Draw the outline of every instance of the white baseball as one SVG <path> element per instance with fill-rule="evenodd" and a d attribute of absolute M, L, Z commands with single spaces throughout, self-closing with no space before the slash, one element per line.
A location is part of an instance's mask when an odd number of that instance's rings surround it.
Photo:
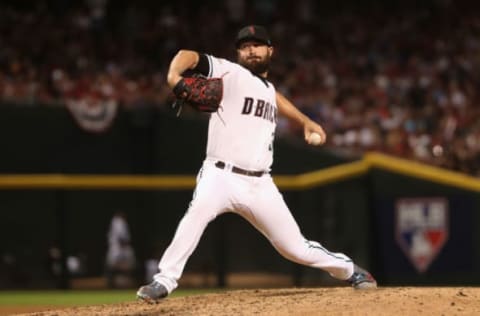
<path fill-rule="evenodd" d="M 320 145 L 322 142 L 322 136 L 320 134 L 313 132 L 315 133 L 311 133 L 309 137 L 309 144 L 314 145 Z"/>

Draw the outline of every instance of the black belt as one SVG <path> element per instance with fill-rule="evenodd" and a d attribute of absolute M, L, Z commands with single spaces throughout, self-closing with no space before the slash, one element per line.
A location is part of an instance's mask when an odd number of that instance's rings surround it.
<path fill-rule="evenodd" d="M 260 177 L 266 172 L 262 171 L 253 171 L 247 170 L 234 166 L 232 166 L 231 170 L 234 174 L 235 173 L 248 176 Z M 220 169 L 224 169 L 226 167 L 226 163 L 222 161 L 217 161 L 215 164 L 216 167 Z"/>

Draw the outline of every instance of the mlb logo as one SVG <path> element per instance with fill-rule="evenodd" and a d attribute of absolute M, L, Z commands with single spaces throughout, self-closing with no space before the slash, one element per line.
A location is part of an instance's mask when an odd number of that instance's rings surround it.
<path fill-rule="evenodd" d="M 449 216 L 448 201 L 443 198 L 405 198 L 397 201 L 396 206 L 395 218 L 396 224 L 396 239 L 400 247 L 419 273 L 425 272 L 441 250 L 448 239 L 449 231 Z"/>

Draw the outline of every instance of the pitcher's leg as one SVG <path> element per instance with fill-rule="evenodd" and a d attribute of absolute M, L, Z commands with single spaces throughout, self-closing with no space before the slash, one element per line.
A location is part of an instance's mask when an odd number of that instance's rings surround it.
<path fill-rule="evenodd" d="M 305 239 L 284 200 L 281 194 L 271 180 L 266 178 L 261 188 L 261 193 L 258 194 L 253 205 L 249 205 L 250 211 L 243 212 L 243 215 L 259 230 L 265 235 L 280 254 L 292 261 L 308 266 L 324 270 L 337 279 L 345 280 L 352 276 L 354 270 L 354 266 L 352 260 L 344 254 L 331 252 L 326 249 L 317 242 Z"/>
<path fill-rule="evenodd" d="M 195 207 L 191 207 L 183 217 L 178 226 L 172 241 L 164 253 L 159 263 L 159 272 L 154 276 L 154 280 L 164 285 L 170 294 L 177 286 L 177 281 L 181 276 L 186 263 L 188 259 L 197 246 L 200 239 L 208 223 L 216 217 L 212 213 L 208 213 L 200 208 Z"/>
<path fill-rule="evenodd" d="M 188 259 L 197 246 L 200 239 L 208 223 L 224 210 L 225 204 L 226 189 L 227 185 L 219 172 L 210 168 L 204 168 L 202 177 L 199 181 L 195 190 L 194 196 L 188 210 L 180 222 L 172 241 L 159 262 L 159 272 L 154 276 L 154 280 L 164 285 L 170 294 L 177 286 L 177 281 L 181 276 L 186 263 Z"/>
<path fill-rule="evenodd" d="M 200 199 L 196 198 L 189 209 L 180 222 L 172 241 L 160 260 L 159 267 L 159 273 L 155 274 L 153 278 L 153 282 L 140 288 L 137 292 L 137 297 L 148 302 L 153 302 L 165 297 L 173 291 L 178 285 L 177 281 L 181 276 L 186 263 L 188 259 L 196 247 L 204 230 L 209 222 L 215 217 L 214 212 L 208 211 L 207 205 L 203 204 L 205 199 Z"/>

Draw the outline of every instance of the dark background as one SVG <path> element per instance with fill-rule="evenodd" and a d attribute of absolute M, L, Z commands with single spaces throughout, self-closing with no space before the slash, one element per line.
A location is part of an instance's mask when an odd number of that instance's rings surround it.
<path fill-rule="evenodd" d="M 8 1 L 0 2 L 0 174 L 20 174 L 195 175 L 204 157 L 208 116 L 188 110 L 178 119 L 170 111 L 165 75 L 170 60 L 181 47 L 234 59 L 233 40 L 239 27 L 252 23 L 265 25 L 270 30 L 276 51 L 269 78 L 306 114 L 323 125 L 329 136 L 327 145 L 319 149 L 305 146 L 299 127 L 279 122 L 272 174 L 299 174 L 361 159 L 364 152 L 373 150 L 477 176 L 480 169 L 480 96 L 477 92 L 480 86 L 479 3 L 475 1 L 430 0 L 426 1 L 290 1 L 284 0 L 244 1 L 245 10 L 238 20 L 228 9 L 225 1 L 107 1 L 103 8 L 100 1 Z M 365 175 L 309 189 L 282 192 L 306 238 L 322 242 L 330 250 L 344 252 L 372 271 L 381 284 L 480 284 L 478 193 L 374 168 Z M 145 259 L 159 260 L 190 200 L 192 190 L 101 190 L 1 189 L 0 194 L 0 289 L 65 286 L 50 273 L 49 249 L 61 247 L 65 255 L 81 258 L 85 269 L 74 278 L 103 276 L 108 230 L 114 212 L 126 212 L 138 263 L 138 283 L 143 283 Z M 321 271 L 297 266 L 280 257 L 260 234 L 236 215 L 225 215 L 211 223 L 186 268 L 187 272 L 213 273 L 232 272 L 273 272 L 291 276 L 293 285 L 330 284 L 334 281 Z M 399 198 L 445 197 L 450 209 L 449 239 L 425 274 L 418 274 L 395 240 L 394 205 Z M 113 122 L 102 133 L 93 133 L 78 126 L 64 104 L 69 100 L 92 97 L 101 103 L 112 98 L 119 107 Z M 348 135 L 360 136 L 365 127 L 374 143 L 346 142 Z M 460 92 L 466 101 L 455 104 L 453 96 Z M 446 133 L 448 120 L 454 121 L 454 132 Z M 394 129 L 384 122 L 399 119 Z M 382 77 L 391 83 L 380 89 Z M 434 154 L 434 147 L 441 149 L 442 155 Z"/>

